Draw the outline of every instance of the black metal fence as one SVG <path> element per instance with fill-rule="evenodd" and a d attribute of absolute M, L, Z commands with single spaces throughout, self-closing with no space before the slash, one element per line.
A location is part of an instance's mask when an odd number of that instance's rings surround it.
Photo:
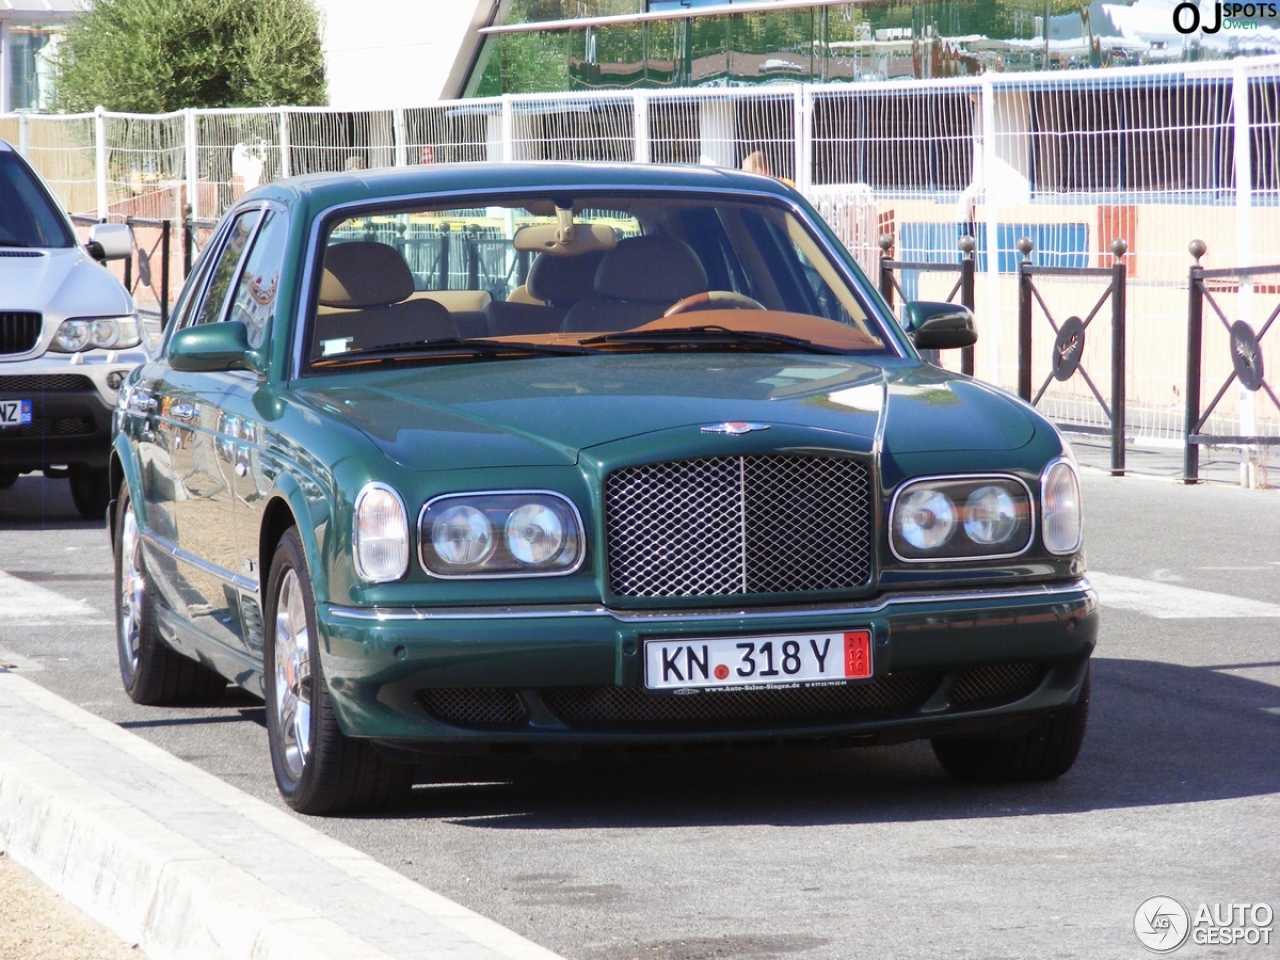
<path fill-rule="evenodd" d="M 123 261 L 123 284 L 136 301 L 141 288 L 145 287 L 151 291 L 156 300 L 161 327 L 167 324 L 171 298 L 171 272 L 170 268 L 172 220 L 129 217 L 122 221 L 133 229 L 133 249 L 131 255 Z M 82 216 L 72 216 L 73 223 L 80 226 L 91 226 L 108 221 Z M 149 246 L 138 238 L 143 230 L 154 231 L 155 235 Z M 157 255 L 159 259 L 157 276 L 155 266 Z"/>
<path fill-rule="evenodd" d="M 1023 258 L 1019 261 L 1018 335 L 1018 395 L 1036 406 L 1054 381 L 1065 382 L 1078 375 L 1086 384 L 1106 415 L 1111 443 L 1111 473 L 1122 476 L 1125 470 L 1126 270 L 1123 258 L 1129 247 L 1124 239 L 1117 239 L 1110 245 L 1114 261 L 1111 267 L 1071 267 L 1037 266 L 1030 259 L 1034 242 L 1023 236 L 1016 245 Z M 1035 282 L 1037 276 L 1107 279 L 1107 286 L 1085 318 L 1071 315 L 1059 323 Z M 1110 403 L 1106 401 L 1082 362 L 1088 329 L 1109 299 L 1111 304 Z M 1054 334 L 1049 375 L 1032 396 L 1033 322 L 1034 306 L 1038 303 Z M 1072 425 L 1073 430 L 1088 429 Z"/>
<path fill-rule="evenodd" d="M 1208 282 L 1251 283 L 1254 277 L 1280 275 L 1280 264 L 1244 268 L 1204 269 L 1199 262 L 1208 249 L 1202 240 L 1193 240 L 1188 249 L 1195 261 L 1189 272 L 1189 281 L 1186 412 L 1184 435 L 1184 482 L 1194 483 L 1199 480 L 1200 446 L 1208 445 L 1280 446 L 1280 436 L 1206 434 L 1203 429 L 1232 384 L 1237 381 L 1248 390 L 1265 393 L 1280 412 L 1280 400 L 1266 378 L 1260 343 L 1280 315 L 1280 302 L 1271 312 L 1267 320 L 1256 332 L 1251 324 L 1241 319 L 1231 322 L 1213 294 Z M 1206 302 L 1210 307 L 1228 336 L 1232 371 L 1207 407 L 1202 412 L 1200 392 L 1204 346 L 1203 321 Z"/>
<path fill-rule="evenodd" d="M 892 259 L 894 237 L 890 234 L 884 234 L 877 240 L 881 250 L 879 285 L 881 293 L 890 307 L 894 307 L 896 296 L 905 302 L 909 299 L 897 277 L 897 271 L 952 272 L 958 274 L 957 281 L 946 298 L 946 302 L 955 302 L 956 294 L 960 296 L 960 303 L 971 311 L 975 310 L 975 279 L 976 261 L 975 256 L 976 242 L 974 237 L 967 235 L 960 237 L 958 243 L 959 256 L 957 262 L 901 261 Z M 969 377 L 974 374 L 974 347 L 967 347 L 962 350 L 961 360 L 962 372 Z M 927 360 L 937 362 L 937 351 L 923 351 Z"/>

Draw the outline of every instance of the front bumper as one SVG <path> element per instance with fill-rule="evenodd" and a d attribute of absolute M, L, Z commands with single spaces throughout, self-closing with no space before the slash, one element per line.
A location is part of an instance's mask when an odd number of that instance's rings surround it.
<path fill-rule="evenodd" d="M 111 372 L 127 371 L 146 358 L 143 352 L 135 350 L 117 352 L 104 350 L 70 355 L 48 355 L 25 361 L 0 363 L 0 399 L 31 400 L 33 421 L 30 426 L 0 428 L 0 467 L 25 472 L 56 465 L 71 465 L 93 469 L 107 467 L 116 394 L 105 381 Z"/>
<path fill-rule="evenodd" d="M 512 750 L 543 743 L 581 744 L 718 741 L 777 737 L 891 742 L 997 726 L 1075 702 L 1096 640 L 1099 614 L 1096 595 L 1086 580 L 1015 588 L 924 594 L 898 593 L 859 604 L 762 610 L 633 612 L 594 607 L 451 609 L 413 608 L 353 608 L 321 603 L 317 611 L 322 663 L 339 723 L 346 734 L 417 750 Z M 643 688 L 642 644 L 647 637 L 729 637 L 859 629 L 872 630 L 874 678 L 845 687 L 790 691 L 705 692 L 694 696 L 649 695 Z"/>

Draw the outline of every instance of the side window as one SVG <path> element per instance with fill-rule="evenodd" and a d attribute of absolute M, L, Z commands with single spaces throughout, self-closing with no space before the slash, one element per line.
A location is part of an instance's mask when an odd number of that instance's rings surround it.
<path fill-rule="evenodd" d="M 202 302 L 190 325 L 221 321 L 223 305 L 248 241 L 259 219 L 260 211 L 254 210 L 239 215 L 230 229 L 226 243 L 219 252 L 217 260 L 211 267 L 208 274 L 209 278 Z"/>
<path fill-rule="evenodd" d="M 268 325 L 275 315 L 276 299 L 285 250 L 287 219 L 278 212 L 268 211 L 242 271 L 229 319 L 243 321 L 247 327 L 249 345 L 255 349 L 261 345 Z"/>

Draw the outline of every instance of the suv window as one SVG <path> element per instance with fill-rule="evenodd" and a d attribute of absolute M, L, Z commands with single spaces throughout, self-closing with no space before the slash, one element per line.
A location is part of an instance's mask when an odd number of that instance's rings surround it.
<path fill-rule="evenodd" d="M 7 150 L 0 150 L 0 246 L 48 248 L 68 248 L 76 245 L 76 240 L 45 189 L 17 155 Z"/>

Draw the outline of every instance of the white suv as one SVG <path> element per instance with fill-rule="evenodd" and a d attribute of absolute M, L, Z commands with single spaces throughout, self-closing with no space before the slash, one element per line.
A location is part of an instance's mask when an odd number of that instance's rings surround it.
<path fill-rule="evenodd" d="M 100 265 L 103 261 L 131 256 L 132 238 L 127 225 L 96 224 L 87 245 L 81 245 L 71 224 L 40 177 L 11 146 L 0 139 L 0 488 L 10 487 L 21 473 L 42 470 L 47 477 L 68 477 L 76 507 L 84 518 L 102 519 L 109 500 L 107 466 L 117 388 L 133 367 L 149 358 L 133 300 L 118 280 Z"/>

